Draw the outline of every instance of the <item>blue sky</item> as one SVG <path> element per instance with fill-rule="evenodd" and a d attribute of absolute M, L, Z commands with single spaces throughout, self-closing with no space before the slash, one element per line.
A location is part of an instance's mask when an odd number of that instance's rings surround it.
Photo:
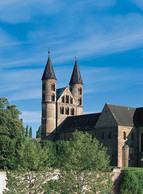
<path fill-rule="evenodd" d="M 49 47 L 51 51 L 51 59 L 56 74 L 58 87 L 63 87 L 68 85 L 73 67 L 76 54 L 78 57 L 78 61 L 84 84 L 84 113 L 98 112 L 101 111 L 105 103 L 117 104 L 136 107 L 143 106 L 143 0 L 77 0 L 36 0 L 32 1 L 26 0 L 22 1 L 16 0 L 1 0 L 0 3 L 0 89 L 0 95 L 8 98 L 11 104 L 16 104 L 21 111 L 24 125 L 28 125 L 33 127 L 33 137 L 40 124 L 41 116 L 41 79 L 48 56 Z"/>

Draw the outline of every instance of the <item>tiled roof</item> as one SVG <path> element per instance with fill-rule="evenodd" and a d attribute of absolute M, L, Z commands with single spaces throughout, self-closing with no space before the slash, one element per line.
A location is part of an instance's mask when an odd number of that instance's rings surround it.
<path fill-rule="evenodd" d="M 74 132 L 76 130 L 82 131 L 86 131 L 93 130 L 94 127 L 97 122 L 99 117 L 101 113 L 96 113 L 94 114 L 90 114 L 75 116 L 70 116 L 65 119 L 61 125 L 57 128 L 57 132 L 59 133 L 64 132 Z"/>
<path fill-rule="evenodd" d="M 83 84 L 83 83 L 79 69 L 77 62 L 77 61 L 76 59 L 75 63 L 71 78 L 69 85 L 70 84 Z"/>
<path fill-rule="evenodd" d="M 118 125 L 129 126 L 134 126 L 134 122 L 133 120 L 134 114 L 136 110 L 136 108 L 123 106 L 110 104 L 107 104 L 107 105 L 112 113 L 114 117 L 118 124 Z"/>
<path fill-rule="evenodd" d="M 50 56 L 49 55 L 47 62 L 44 72 L 42 78 L 42 80 L 47 79 L 56 79 L 55 73 L 51 62 Z"/>

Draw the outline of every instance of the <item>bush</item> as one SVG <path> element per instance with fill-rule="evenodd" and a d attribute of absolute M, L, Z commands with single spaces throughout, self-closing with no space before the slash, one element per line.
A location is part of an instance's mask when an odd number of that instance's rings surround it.
<path fill-rule="evenodd" d="M 120 189 L 122 194 L 134 194 L 132 193 L 137 194 L 139 193 L 139 181 L 136 173 L 134 172 L 128 171 L 124 173 L 121 183 L 121 189 Z"/>

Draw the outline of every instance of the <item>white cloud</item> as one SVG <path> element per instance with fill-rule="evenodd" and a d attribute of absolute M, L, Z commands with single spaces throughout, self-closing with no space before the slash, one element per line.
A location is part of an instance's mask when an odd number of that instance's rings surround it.
<path fill-rule="evenodd" d="M 136 4 L 139 8 L 143 9 L 143 1 L 141 0 L 132 0 L 132 2 Z"/>
<path fill-rule="evenodd" d="M 23 119 L 23 122 L 26 123 L 35 123 L 39 122 L 40 124 L 41 120 L 41 112 L 35 111 L 22 111 L 22 114 L 20 116 L 21 119 Z"/>

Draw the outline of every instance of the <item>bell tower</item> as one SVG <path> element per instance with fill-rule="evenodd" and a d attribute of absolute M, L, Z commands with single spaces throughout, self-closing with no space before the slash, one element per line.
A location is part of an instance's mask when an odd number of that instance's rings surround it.
<path fill-rule="evenodd" d="M 42 140 L 47 139 L 47 137 L 56 127 L 56 81 L 57 81 L 53 67 L 51 62 L 50 55 L 50 51 L 48 51 L 48 58 L 44 72 L 42 78 L 42 119 L 41 123 L 42 125 L 42 129 L 41 134 Z"/>
<path fill-rule="evenodd" d="M 69 86 L 70 86 L 70 90 L 72 94 L 73 95 L 75 100 L 77 104 L 77 113 L 75 114 L 80 115 L 84 114 L 83 113 L 83 83 L 79 69 L 77 61 L 77 57 L 75 57 L 75 63 L 74 67 L 70 81 Z"/>

